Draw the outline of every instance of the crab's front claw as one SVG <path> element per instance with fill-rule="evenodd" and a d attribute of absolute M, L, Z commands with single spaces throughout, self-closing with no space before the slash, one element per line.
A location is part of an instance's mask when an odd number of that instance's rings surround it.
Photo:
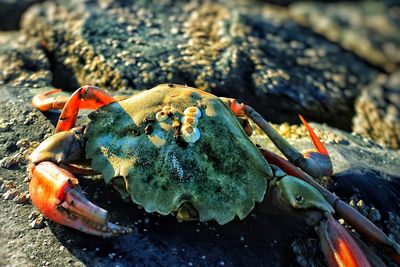
<path fill-rule="evenodd" d="M 324 198 L 316 189 L 305 182 L 295 177 L 287 175 L 280 169 L 272 164 L 275 178 L 274 185 L 272 189 L 272 200 L 277 206 L 289 211 L 297 214 L 303 217 L 307 224 L 315 228 L 320 237 L 325 257 L 329 266 L 371 266 L 367 257 L 343 226 L 333 219 L 332 215 L 335 211 Z"/>
<path fill-rule="evenodd" d="M 43 162 L 36 165 L 30 165 L 30 174 L 29 191 L 32 202 L 35 206 L 44 216 L 57 223 L 62 224 L 86 233 L 98 236 L 109 237 L 130 232 L 131 230 L 128 228 L 116 225 L 108 221 L 108 212 L 90 202 L 79 188 L 77 179 L 70 173 L 51 162 Z"/>

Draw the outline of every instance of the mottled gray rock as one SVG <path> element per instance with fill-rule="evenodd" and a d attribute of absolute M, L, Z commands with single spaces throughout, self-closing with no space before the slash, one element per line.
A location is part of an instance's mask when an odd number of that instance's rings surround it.
<path fill-rule="evenodd" d="M 384 75 L 380 75 L 373 84 L 365 88 L 355 102 L 356 115 L 353 120 L 353 130 L 357 133 L 367 136 L 384 146 L 388 146 L 394 149 L 400 149 L 400 69 L 389 76 Z"/>
<path fill-rule="evenodd" d="M 43 0 L 0 0 L 0 30 L 15 30 L 19 28 L 19 24 L 21 16 L 28 8 L 36 3 L 43 2 Z"/>
<path fill-rule="evenodd" d="M 0 84 L 7 84 L 15 86 L 39 87 L 46 86 L 50 86 L 52 80 L 52 76 L 50 68 L 50 64 L 45 54 L 41 49 L 37 39 L 33 38 L 27 38 L 27 36 L 17 32 L 10 32 L 8 33 L 0 33 Z"/>
<path fill-rule="evenodd" d="M 294 121 L 299 112 L 315 120 L 327 122 L 345 128 L 350 128 L 350 119 L 353 114 L 353 102 L 362 87 L 369 83 L 376 73 L 358 58 L 310 31 L 292 22 L 285 10 L 268 5 L 230 1 L 206 3 L 200 1 L 180 2 L 166 0 L 155 3 L 144 1 L 81 1 L 47 3 L 34 7 L 26 14 L 23 24 L 24 31 L 39 37 L 55 66 L 59 65 L 70 75 L 59 86 L 71 90 L 83 84 L 93 84 L 113 90 L 146 89 L 165 82 L 181 83 L 211 91 L 218 95 L 235 97 L 254 106 L 270 119 L 276 121 Z"/>
<path fill-rule="evenodd" d="M 311 28 L 325 36 L 329 39 L 352 51 L 363 58 L 389 72 L 393 71 L 400 65 L 400 15 L 398 3 L 393 5 L 388 1 L 362 1 L 364 2 L 354 1 L 355 2 L 332 3 L 314 3 L 316 2 L 303 3 L 299 2 L 290 6 L 290 13 L 294 19 L 302 24 Z"/>

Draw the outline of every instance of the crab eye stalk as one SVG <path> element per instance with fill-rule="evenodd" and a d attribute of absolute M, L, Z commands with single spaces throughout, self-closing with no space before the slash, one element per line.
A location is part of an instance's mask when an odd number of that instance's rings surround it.
<path fill-rule="evenodd" d="M 201 117 L 201 111 L 196 107 L 189 107 L 184 110 L 184 115 L 188 117 L 193 117 L 197 118 Z"/>
<path fill-rule="evenodd" d="M 200 132 L 199 129 L 190 125 L 187 124 L 182 126 L 181 131 L 182 137 L 184 140 L 185 141 L 189 143 L 194 143 L 199 140 L 200 136 Z"/>

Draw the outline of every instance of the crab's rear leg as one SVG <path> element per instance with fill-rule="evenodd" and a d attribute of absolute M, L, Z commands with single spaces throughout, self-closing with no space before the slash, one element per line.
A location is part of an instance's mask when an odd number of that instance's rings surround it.
<path fill-rule="evenodd" d="M 110 223 L 108 220 L 108 213 L 103 209 L 98 207 L 89 201 L 79 187 L 78 182 L 74 175 L 60 166 L 69 164 L 81 158 L 83 150 L 83 143 L 82 132 L 80 128 L 75 128 L 68 131 L 60 132 L 50 137 L 40 144 L 30 156 L 31 163 L 29 167 L 30 172 L 29 189 L 31 199 L 36 208 L 45 216 L 53 221 L 93 235 L 107 237 L 129 232 L 130 229 Z"/>
<path fill-rule="evenodd" d="M 334 209 L 337 215 L 342 218 L 366 239 L 376 245 L 385 249 L 394 260 L 400 265 L 400 245 L 390 238 L 380 229 L 364 216 L 349 205 L 341 200 L 340 198 L 316 182 L 312 177 L 281 157 L 270 151 L 264 150 L 260 151 L 270 164 L 273 164 L 285 170 L 287 174 L 302 180 L 317 190 Z M 338 227 L 330 223 L 334 228 Z"/>
<path fill-rule="evenodd" d="M 96 109 L 104 105 L 115 102 L 115 99 L 105 91 L 97 87 L 86 85 L 78 89 L 69 97 L 64 96 L 52 97 L 48 97 L 52 94 L 59 92 L 60 90 L 56 89 L 42 94 L 37 95 L 33 98 L 32 103 L 34 106 L 43 111 L 51 109 L 63 109 L 56 127 L 55 132 L 67 131 L 74 127 L 80 109 Z"/>
<path fill-rule="evenodd" d="M 242 104 L 238 104 L 235 99 L 223 99 L 230 107 L 233 112 L 238 116 L 243 116 L 248 117 L 258 125 L 262 131 L 266 133 L 271 140 L 286 157 L 294 164 L 309 174 L 314 177 L 330 176 L 333 172 L 333 169 L 328 152 L 322 143 L 318 138 L 312 129 L 307 123 L 304 118 L 300 116 L 309 133 L 313 143 L 317 151 L 313 152 L 308 152 L 304 155 L 286 141 L 262 116 L 249 106 Z"/>

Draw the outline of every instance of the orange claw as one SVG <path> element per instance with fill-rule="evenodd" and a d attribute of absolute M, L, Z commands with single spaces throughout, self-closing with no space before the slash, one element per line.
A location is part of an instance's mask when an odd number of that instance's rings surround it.
<path fill-rule="evenodd" d="M 92 203 L 87 199 L 82 191 L 78 187 L 78 180 L 70 173 L 51 162 L 43 162 L 36 165 L 30 165 L 30 176 L 29 191 L 32 202 L 39 211 L 46 217 L 57 223 L 65 225 L 89 234 L 106 237 L 113 236 L 125 233 L 132 231 L 128 228 L 122 227 L 108 222 L 108 212 Z"/>
<path fill-rule="evenodd" d="M 328 157 L 329 157 L 329 154 L 327 150 L 316 134 L 312 128 L 303 117 L 299 114 L 299 116 L 302 122 L 308 131 L 310 135 L 312 141 L 315 147 L 318 151 L 320 153 Z"/>
<path fill-rule="evenodd" d="M 329 213 L 326 220 L 322 221 L 320 225 L 317 229 L 317 232 L 321 240 L 322 248 L 329 266 L 332 267 L 356 267 L 361 266 L 366 267 L 371 266 L 368 260 L 358 245 L 343 226 L 338 223 Z"/>

